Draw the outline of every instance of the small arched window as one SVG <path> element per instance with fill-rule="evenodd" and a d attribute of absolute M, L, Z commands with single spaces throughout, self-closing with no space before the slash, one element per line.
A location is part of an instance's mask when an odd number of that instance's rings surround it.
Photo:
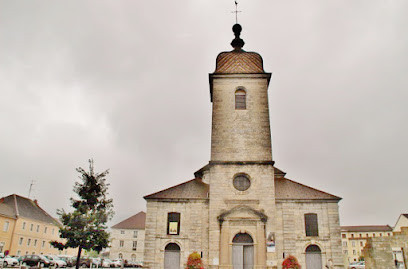
<path fill-rule="evenodd" d="M 235 93 L 235 109 L 244 110 L 246 109 L 246 94 L 245 90 L 241 89 L 237 89 Z"/>

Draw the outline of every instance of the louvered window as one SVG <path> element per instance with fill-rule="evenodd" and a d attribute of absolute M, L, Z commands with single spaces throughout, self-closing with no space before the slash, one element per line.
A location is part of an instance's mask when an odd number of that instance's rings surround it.
<path fill-rule="evenodd" d="M 240 89 L 238 89 L 235 93 L 235 109 L 240 110 L 245 110 L 246 108 L 246 92 L 244 90 Z"/>
<path fill-rule="evenodd" d="M 306 236 L 318 236 L 318 223 L 317 214 L 311 213 L 304 215 L 305 219 L 305 226 Z"/>

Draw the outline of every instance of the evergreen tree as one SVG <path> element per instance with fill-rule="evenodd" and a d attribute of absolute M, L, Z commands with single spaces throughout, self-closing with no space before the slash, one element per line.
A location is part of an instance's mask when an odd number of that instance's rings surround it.
<path fill-rule="evenodd" d="M 109 241 L 109 233 L 105 231 L 107 230 L 106 222 L 112 218 L 113 214 L 113 210 L 112 199 L 107 199 L 107 187 L 110 185 L 105 183 L 105 178 L 109 171 L 107 170 L 101 173 L 94 173 L 94 167 L 93 160 L 89 160 L 89 173 L 81 168 L 75 169 L 80 175 L 81 182 L 76 182 L 73 189 L 78 196 L 78 199 L 71 198 L 71 204 L 74 209 L 73 212 L 68 213 L 63 210 L 57 210 L 62 226 L 59 231 L 60 237 L 66 239 L 65 243 L 54 241 L 50 243 L 55 247 L 61 250 L 67 248 L 78 248 L 76 268 L 79 269 L 81 253 L 83 249 L 88 250 L 94 250 L 99 252 L 104 248 L 108 247 Z"/>

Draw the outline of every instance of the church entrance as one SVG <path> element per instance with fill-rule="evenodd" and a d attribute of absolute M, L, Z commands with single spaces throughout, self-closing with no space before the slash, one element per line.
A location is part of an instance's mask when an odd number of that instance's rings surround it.
<path fill-rule="evenodd" d="M 306 249 L 306 269 L 322 269 L 322 263 L 321 252 L 320 248 L 316 245 L 309 245 Z"/>
<path fill-rule="evenodd" d="M 180 269 L 180 248 L 177 244 L 173 243 L 169 243 L 165 248 L 164 257 L 164 269 Z"/>
<path fill-rule="evenodd" d="M 253 269 L 254 263 L 254 246 L 252 237 L 246 233 L 238 233 L 233 239 L 232 244 L 233 242 L 232 249 L 232 253 L 233 269 Z"/>

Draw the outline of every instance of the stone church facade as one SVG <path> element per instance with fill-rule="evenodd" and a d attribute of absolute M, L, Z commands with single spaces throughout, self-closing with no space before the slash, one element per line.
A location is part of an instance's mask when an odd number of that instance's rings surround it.
<path fill-rule="evenodd" d="M 272 158 L 268 97 L 268 86 L 272 74 L 264 71 L 262 57 L 256 53 L 243 51 L 244 41 L 240 38 L 241 26 L 237 24 L 232 27 L 236 38 L 232 41 L 233 51 L 220 53 L 217 58 L 215 72 L 209 75 L 212 112 L 211 158 L 209 163 L 194 173 L 194 178 L 178 185 L 146 196 L 147 206 L 144 261 L 147 268 L 184 268 L 188 255 L 194 252 L 200 253 L 206 268 L 232 268 L 236 269 L 263 268 L 282 268 L 282 261 L 290 255 L 296 257 L 304 269 L 320 269 L 326 266 L 330 268 L 343 268 L 343 263 L 339 222 L 338 203 L 341 198 L 287 179 L 284 172 L 277 168 Z"/>

